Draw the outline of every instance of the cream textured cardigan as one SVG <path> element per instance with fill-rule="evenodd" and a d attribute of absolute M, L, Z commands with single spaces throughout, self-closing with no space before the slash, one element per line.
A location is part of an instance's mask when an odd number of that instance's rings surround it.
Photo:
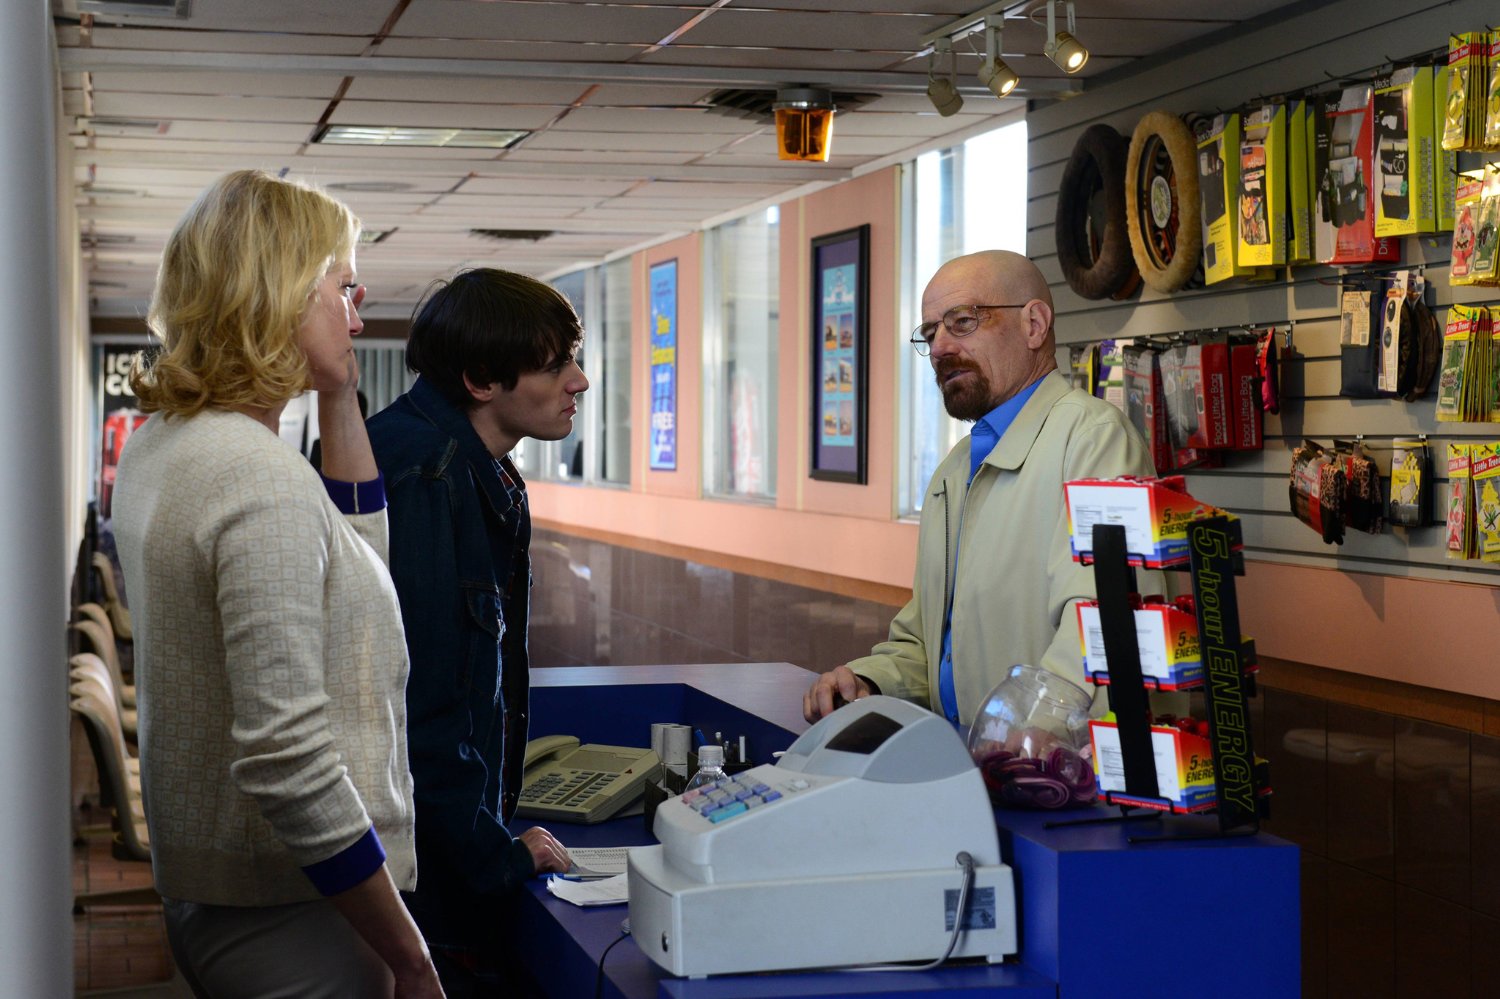
<path fill-rule="evenodd" d="M 320 897 L 301 869 L 341 853 L 375 825 L 398 889 L 415 886 L 412 783 L 406 756 L 404 691 L 408 668 L 399 607 L 385 562 L 388 541 L 385 512 L 345 516 L 333 505 L 311 465 L 265 426 L 239 413 L 209 410 L 189 418 L 153 416 L 130 439 L 121 459 L 114 501 L 114 527 L 134 620 L 143 788 L 156 888 L 168 898 L 223 905 L 275 905 Z"/>

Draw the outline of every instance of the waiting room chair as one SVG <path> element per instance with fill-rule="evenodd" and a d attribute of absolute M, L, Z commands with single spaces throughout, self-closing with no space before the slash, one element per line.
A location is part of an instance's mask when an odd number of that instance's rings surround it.
<path fill-rule="evenodd" d="M 94 552 L 93 557 L 93 565 L 100 589 L 104 596 L 104 607 L 110 618 L 116 636 L 122 641 L 133 641 L 130 613 L 121 597 L 115 578 L 114 565 L 108 556 L 101 552 Z"/>
<path fill-rule="evenodd" d="M 121 726 L 127 738 L 134 741 L 136 737 L 138 719 L 135 704 L 135 686 L 124 684 L 119 665 L 117 653 L 111 636 L 94 621 L 84 618 L 70 626 L 84 637 L 84 652 L 92 652 L 106 668 L 110 677 L 112 694 L 116 697 Z"/>
<path fill-rule="evenodd" d="M 110 760 L 118 760 L 128 788 L 138 804 L 140 796 L 140 760 L 129 751 L 118 716 L 118 704 L 110 687 L 112 682 L 107 668 L 97 656 L 91 653 L 81 653 L 70 658 L 70 695 L 81 696 L 85 693 L 108 700 L 109 713 L 102 716 L 103 729 L 91 729 L 89 720 L 85 718 L 85 729 L 89 734 L 99 768 L 102 791 L 107 798 L 112 796 L 113 785 L 107 780 L 109 769 L 105 761 L 97 760 L 99 753 L 107 749 Z M 93 738 L 96 731 L 107 737 L 107 746 L 94 747 Z M 118 807 L 118 800 L 112 800 L 105 803 Z M 86 691 L 74 691 L 81 685 L 87 685 Z"/>
<path fill-rule="evenodd" d="M 77 605 L 75 615 L 79 620 L 86 619 L 93 621 L 109 639 L 108 646 L 114 658 L 113 664 L 107 658 L 105 662 L 113 668 L 118 667 L 116 672 L 128 682 L 122 691 L 123 699 L 128 706 L 135 706 L 135 698 L 133 678 L 130 674 L 129 665 L 123 656 L 108 614 L 100 604 L 92 602 L 85 602 Z"/>

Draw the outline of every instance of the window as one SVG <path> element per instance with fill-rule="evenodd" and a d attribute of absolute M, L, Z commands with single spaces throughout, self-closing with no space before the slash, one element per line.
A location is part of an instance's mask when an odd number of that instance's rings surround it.
<path fill-rule="evenodd" d="M 1006 249 L 1025 253 L 1026 225 L 1026 124 L 1020 121 L 969 139 L 963 144 L 923 155 L 905 167 L 903 182 L 902 332 L 909 331 L 921 322 L 921 291 L 941 264 L 956 256 L 985 249 Z M 947 416 L 929 364 L 903 343 L 900 367 L 900 511 L 903 515 L 919 513 L 928 482 L 943 458 L 968 431 L 968 426 Z"/>
<path fill-rule="evenodd" d="M 515 459 L 525 475 L 532 478 L 593 483 L 629 483 L 630 432 L 630 268 L 628 257 L 609 264 L 571 272 L 550 282 L 571 302 L 585 329 L 585 338 L 577 358 L 590 380 L 590 389 L 580 398 L 579 412 L 567 437 L 554 442 L 523 439 L 516 448 Z"/>
<path fill-rule="evenodd" d="M 706 494 L 720 496 L 774 498 L 776 485 L 777 397 L 777 344 L 779 324 L 779 213 L 775 207 L 725 224 L 706 233 L 704 253 L 703 403 L 704 487 Z"/>

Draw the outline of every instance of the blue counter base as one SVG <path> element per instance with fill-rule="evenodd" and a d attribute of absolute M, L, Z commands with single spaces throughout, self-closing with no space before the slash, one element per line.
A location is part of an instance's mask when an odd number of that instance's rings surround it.
<path fill-rule="evenodd" d="M 629 939 L 614 947 L 606 961 L 602 995 L 635 999 L 724 999 L 728 997 L 925 996 L 1001 995 L 1010 999 L 1201 995 L 1240 997 L 1293 996 L 1300 991 L 1299 857 L 1296 846 L 1265 834 L 1241 838 L 1130 845 L 1127 835 L 1213 828 L 1212 818 L 1172 816 L 1153 821 L 1046 829 L 1052 819 L 1115 814 L 1101 807 L 1069 813 L 997 812 L 1004 858 L 1015 868 L 1021 921 L 1021 954 L 1013 963 L 948 967 L 930 972 L 818 971 L 680 979 L 669 977 Z M 768 762 L 806 727 L 800 717 L 800 697 L 813 675 L 784 663 L 740 665 L 543 670 L 532 700 L 532 735 L 569 733 L 589 742 L 644 745 L 652 722 L 671 721 L 735 737 L 746 734 L 753 763 Z M 594 995 L 599 958 L 618 937 L 626 906 L 582 909 L 553 898 L 540 880 L 528 884 L 520 951 L 551 996 L 575 999 Z M 654 842 L 637 814 L 594 826 L 553 825 L 552 829 L 569 847 L 640 845 Z"/>

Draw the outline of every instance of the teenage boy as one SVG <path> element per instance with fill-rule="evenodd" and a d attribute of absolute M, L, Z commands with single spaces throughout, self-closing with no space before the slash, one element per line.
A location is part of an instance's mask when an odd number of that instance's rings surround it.
<path fill-rule="evenodd" d="M 492 269 L 465 270 L 429 293 L 414 319 L 406 352 L 406 366 L 420 376 L 411 390 L 369 421 L 369 437 L 388 492 L 392 573 L 399 597 L 411 664 L 407 691 L 410 767 L 415 786 L 418 888 L 404 898 L 428 942 L 449 999 L 525 989 L 525 973 L 505 953 L 514 919 L 515 889 L 534 874 L 567 870 L 569 855 L 551 832 L 536 826 L 513 838 L 506 826 L 517 805 L 527 733 L 529 684 L 527 648 L 530 519 L 524 482 L 508 455 L 523 437 L 554 441 L 567 436 L 588 381 L 575 359 L 584 333 L 569 302 L 553 288 L 523 275 Z"/>

